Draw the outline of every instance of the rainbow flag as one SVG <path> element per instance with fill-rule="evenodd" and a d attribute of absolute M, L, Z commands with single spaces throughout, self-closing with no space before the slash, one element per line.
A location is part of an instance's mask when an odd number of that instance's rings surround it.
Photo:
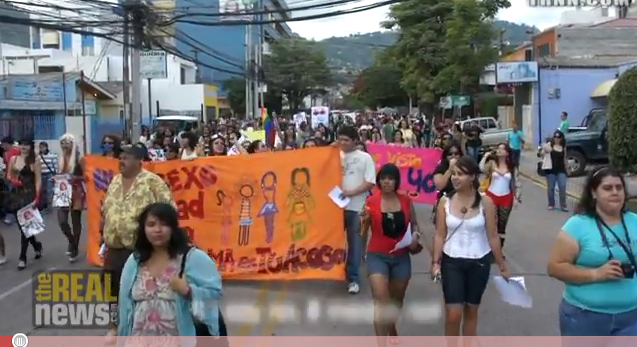
<path fill-rule="evenodd" d="M 263 127 L 265 131 L 265 141 L 268 148 L 274 148 L 275 144 L 276 132 L 274 120 L 268 113 L 266 108 L 261 108 L 261 115 L 262 119 Z"/>

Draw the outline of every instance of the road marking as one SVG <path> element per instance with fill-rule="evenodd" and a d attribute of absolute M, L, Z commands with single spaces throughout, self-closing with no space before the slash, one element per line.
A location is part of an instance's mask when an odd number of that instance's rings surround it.
<path fill-rule="evenodd" d="M 261 336 L 271 336 L 276 328 L 280 324 L 279 317 L 269 317 L 269 318 L 262 332 Z M 274 306 L 278 305 L 280 303 L 285 299 L 287 291 L 288 282 L 284 282 L 282 286 L 278 292 L 277 290 L 277 297 Z"/>
<path fill-rule="evenodd" d="M 260 286 L 259 290 L 257 294 L 257 299 L 255 305 L 258 308 L 263 308 L 267 302 L 268 292 L 268 282 L 263 282 Z M 252 329 L 257 325 L 253 324 L 246 323 L 241 325 L 238 330 L 237 336 L 250 336 Z"/>
<path fill-rule="evenodd" d="M 0 302 L 4 300 L 23 289 L 24 287 L 29 286 L 32 282 L 32 278 L 28 278 L 30 279 L 26 281 L 13 287 L 0 295 Z M 56 270 L 56 268 L 50 268 L 45 270 L 45 272 L 48 272 Z"/>

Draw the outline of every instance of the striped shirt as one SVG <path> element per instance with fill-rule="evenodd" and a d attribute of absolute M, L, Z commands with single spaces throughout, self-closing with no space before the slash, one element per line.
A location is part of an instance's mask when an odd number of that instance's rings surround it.
<path fill-rule="evenodd" d="M 42 154 L 40 155 L 41 163 L 41 170 L 42 174 L 47 174 L 54 175 L 56 174 L 58 170 L 57 165 L 58 167 L 58 155 L 55 153 L 50 152 L 47 154 Z"/>

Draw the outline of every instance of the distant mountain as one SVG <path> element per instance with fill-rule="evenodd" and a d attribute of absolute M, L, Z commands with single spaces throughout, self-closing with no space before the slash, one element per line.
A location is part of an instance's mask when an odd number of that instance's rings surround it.
<path fill-rule="evenodd" d="M 333 70 L 339 75 L 354 75 L 372 64 L 376 53 L 393 44 L 399 35 L 395 32 L 389 31 L 352 35 L 345 37 L 332 37 L 317 42 L 324 51 Z M 502 42 L 510 47 L 518 46 L 528 40 L 530 36 L 529 32 L 537 33 L 539 29 L 522 24 L 518 24 L 506 21 L 496 20 L 493 24 L 496 32 L 503 30 Z"/>

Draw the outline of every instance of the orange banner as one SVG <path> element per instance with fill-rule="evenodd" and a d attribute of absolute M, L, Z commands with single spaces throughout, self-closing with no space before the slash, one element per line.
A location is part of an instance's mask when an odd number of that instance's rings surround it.
<path fill-rule="evenodd" d="M 144 163 L 146 169 L 160 175 L 169 186 L 178 209 L 181 225 L 188 233 L 190 239 L 198 248 L 205 250 L 213 258 L 224 278 L 246 280 L 344 279 L 344 268 L 346 253 L 342 211 L 328 197 L 328 192 L 341 182 L 339 151 L 333 148 L 312 148 L 292 151 L 223 157 L 207 157 L 194 160 Z M 109 183 L 118 170 L 118 161 L 102 157 L 87 156 L 85 163 L 88 238 L 87 257 L 89 264 L 101 265 L 99 254 L 100 243 L 99 228 L 101 202 Z"/>

